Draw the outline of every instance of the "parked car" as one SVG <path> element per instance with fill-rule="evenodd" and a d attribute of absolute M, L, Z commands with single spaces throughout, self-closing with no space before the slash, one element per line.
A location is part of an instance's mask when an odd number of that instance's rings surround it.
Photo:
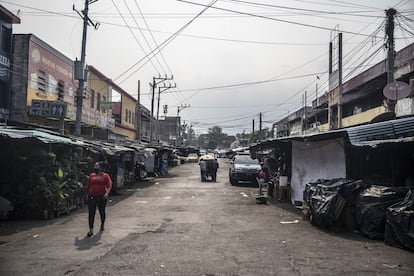
<path fill-rule="evenodd" d="M 229 171 L 229 180 L 231 185 L 235 185 L 240 181 L 246 181 L 255 182 L 261 169 L 260 162 L 256 159 L 252 159 L 249 155 L 245 155 L 239 154 L 234 156 L 230 162 L 231 164 Z"/>
<path fill-rule="evenodd" d="M 177 155 L 177 159 L 180 160 L 180 164 L 183 164 L 187 162 L 187 157 L 181 155 Z"/>
<path fill-rule="evenodd" d="M 187 158 L 187 162 L 190 163 L 195 163 L 199 161 L 199 158 L 197 154 L 195 153 L 190 153 Z"/>

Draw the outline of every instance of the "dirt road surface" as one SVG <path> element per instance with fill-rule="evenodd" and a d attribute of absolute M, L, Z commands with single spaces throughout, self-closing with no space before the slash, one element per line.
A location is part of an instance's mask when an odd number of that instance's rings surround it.
<path fill-rule="evenodd" d="M 104 233 L 97 233 L 90 238 L 85 237 L 87 230 L 87 207 L 68 215 L 49 221 L 0 222 L 0 275 L 217 275 L 414 275 L 414 253 L 385 245 L 383 241 L 372 241 L 356 233 L 327 231 L 314 227 L 302 218 L 301 212 L 290 204 L 272 200 L 268 205 L 258 205 L 255 201 L 257 190 L 254 185 L 244 184 L 231 186 L 228 181 L 228 159 L 221 159 L 217 182 L 200 182 L 198 164 L 185 164 L 171 169 L 167 177 L 149 179 L 122 190 L 120 195 L 112 197 L 107 209 L 107 226 Z M 95 223 L 99 227 L 99 214 Z"/>

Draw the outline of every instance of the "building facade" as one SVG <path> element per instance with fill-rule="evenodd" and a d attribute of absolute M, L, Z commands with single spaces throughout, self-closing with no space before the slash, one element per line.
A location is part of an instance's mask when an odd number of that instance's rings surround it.
<path fill-rule="evenodd" d="M 74 102 L 78 82 L 73 80 L 73 61 L 34 35 L 32 34 L 18 34 L 13 36 L 13 51 L 14 67 L 12 77 L 12 96 L 10 120 L 16 123 L 25 123 L 48 127 L 56 130 L 60 128 L 59 121 L 65 118 L 66 112 L 66 104 Z"/>
<path fill-rule="evenodd" d="M 157 141 L 166 142 L 172 145 L 175 145 L 178 140 L 180 136 L 179 130 L 180 131 L 179 125 L 180 127 L 180 121 L 179 117 L 170 116 L 166 116 L 163 120 L 158 120 L 157 135 L 159 137 L 155 137 L 159 140 Z"/>
<path fill-rule="evenodd" d="M 74 65 L 73 61 L 42 40 L 32 34 L 18 34 L 13 36 L 14 47 L 13 48 L 14 68 L 12 76 L 12 94 L 10 121 L 16 124 L 23 124 L 38 125 L 69 134 L 74 133 L 76 117 L 76 99 L 78 83 L 73 77 Z M 91 98 L 90 91 L 98 90 L 102 96 L 108 99 L 110 91 L 103 86 L 94 74 L 90 73 L 87 88 L 83 94 L 82 120 L 82 135 L 96 138 L 104 138 L 99 135 L 102 131 L 106 132 L 114 128 L 114 123 L 111 112 L 100 108 L 96 103 L 95 97 Z M 97 137 L 93 133 L 99 133 Z"/>
<path fill-rule="evenodd" d="M 387 60 L 382 61 L 346 82 L 342 86 L 342 94 L 339 96 L 339 88 L 335 87 L 312 102 L 312 105 L 306 113 L 307 115 L 303 123 L 299 124 L 299 118 L 303 114 L 303 110 L 297 111 L 273 124 L 274 129 L 277 129 L 277 137 L 296 135 L 301 135 L 326 131 L 334 129 L 349 127 L 368 123 L 394 116 L 398 117 L 414 115 L 414 44 L 412 44 L 396 53 L 395 59 L 394 78 L 397 81 L 401 81 L 409 85 L 410 91 L 408 97 L 395 101 L 395 115 L 387 109 L 387 100 L 383 93 L 383 89 L 387 84 Z M 338 117 L 338 104 L 340 101 L 341 113 Z"/>
<path fill-rule="evenodd" d="M 12 51 L 13 47 L 12 32 L 12 28 L 13 24 L 20 24 L 20 19 L 4 7 L 0 5 L 0 122 L 9 119 L 11 98 L 11 73 L 13 69 L 12 66 Z"/>
<path fill-rule="evenodd" d="M 20 125 L 33 125 L 48 128 L 52 130 L 59 131 L 63 134 L 71 134 L 75 133 L 76 111 L 76 101 L 78 85 L 78 81 L 74 79 L 74 61 L 69 58 L 33 34 L 15 34 L 13 38 L 13 51 L 14 67 L 11 75 L 10 112 L 7 110 L 9 124 Z M 142 105 L 138 108 L 136 99 L 93 66 L 89 65 L 88 70 L 87 83 L 83 93 L 81 127 L 81 136 L 96 139 L 108 139 L 117 141 L 128 140 L 138 140 L 149 143 L 150 129 L 150 111 Z M 179 124 L 175 121 L 169 137 L 175 136 Z M 113 95 L 117 95 L 115 101 Z"/>

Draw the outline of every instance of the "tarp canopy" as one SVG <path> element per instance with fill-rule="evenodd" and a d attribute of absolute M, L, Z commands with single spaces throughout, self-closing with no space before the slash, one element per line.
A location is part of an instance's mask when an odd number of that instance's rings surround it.
<path fill-rule="evenodd" d="M 309 143 L 310 142 L 292 141 L 292 159 L 291 182 L 291 198 L 292 202 L 302 202 L 306 183 L 314 182 L 319 179 L 325 179 L 346 178 L 346 160 L 343 139 L 334 139 Z"/>
<path fill-rule="evenodd" d="M 43 143 L 58 143 L 76 145 L 83 146 L 85 145 L 84 141 L 60 135 L 56 133 L 45 130 L 39 129 L 21 129 L 6 127 L 0 129 L 0 135 L 3 136 L 8 137 L 12 139 L 34 139 Z"/>

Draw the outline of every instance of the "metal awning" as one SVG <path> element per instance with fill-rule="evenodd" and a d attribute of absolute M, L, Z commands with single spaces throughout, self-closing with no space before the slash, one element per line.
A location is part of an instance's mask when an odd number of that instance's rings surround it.
<path fill-rule="evenodd" d="M 56 133 L 51 132 L 39 129 L 21 129 L 5 127 L 6 128 L 0 128 L 0 135 L 8 137 L 12 139 L 34 139 L 39 141 L 43 143 L 57 143 L 84 146 L 85 144 L 83 141 L 60 135 Z"/>
<path fill-rule="evenodd" d="M 311 142 L 320 141 L 338 138 L 345 138 L 348 143 L 354 146 L 370 146 L 374 147 L 380 144 L 391 143 L 406 143 L 414 141 L 414 117 L 409 117 L 405 118 L 402 118 L 381 122 L 358 126 L 335 130 L 319 133 L 297 136 L 279 137 L 260 142 L 253 145 L 250 148 L 254 150 L 259 149 L 263 149 L 274 146 L 293 141 L 302 141 Z"/>

